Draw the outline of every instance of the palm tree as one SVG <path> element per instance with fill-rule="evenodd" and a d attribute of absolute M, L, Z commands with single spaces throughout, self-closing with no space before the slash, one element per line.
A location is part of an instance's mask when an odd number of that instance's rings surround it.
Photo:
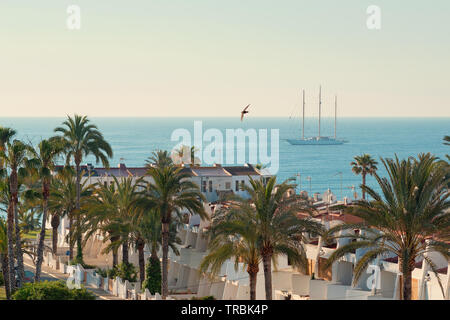
<path fill-rule="evenodd" d="M 0 218 L 0 262 L 4 279 L 5 286 L 6 296 L 9 301 L 10 298 L 10 291 L 9 272 L 8 261 L 7 228 L 6 223 L 3 218 Z"/>
<path fill-rule="evenodd" d="M 68 238 L 69 246 L 69 259 L 73 261 L 73 251 L 74 241 L 77 237 L 75 227 L 74 220 L 77 215 L 80 216 L 77 212 L 76 208 L 77 192 L 75 173 L 72 168 L 66 166 L 56 174 L 56 178 L 51 180 L 50 194 L 48 207 L 50 212 L 52 212 L 53 244 L 53 252 L 57 254 L 57 230 L 59 226 L 60 218 L 66 215 L 69 219 L 69 234 Z M 87 179 L 80 185 L 80 202 L 83 203 L 89 199 L 92 192 L 91 186 L 87 184 L 88 180 Z"/>
<path fill-rule="evenodd" d="M 376 192 L 368 186 L 363 186 L 364 190 L 372 197 L 372 201 L 358 201 L 354 206 L 344 209 L 347 213 L 363 219 L 364 223 L 354 224 L 346 224 L 330 229 L 329 234 L 335 234 L 341 230 L 361 229 L 360 236 L 352 236 L 357 240 L 339 248 L 330 256 L 323 268 L 329 268 L 333 263 L 346 254 L 356 249 L 363 248 L 367 250 L 355 265 L 353 284 L 355 285 L 366 268 L 372 261 L 386 254 L 393 254 L 398 256 L 399 269 L 402 275 L 402 299 L 411 300 L 412 271 L 415 267 L 415 263 L 418 258 L 422 257 L 436 275 L 443 290 L 437 271 L 437 267 L 433 261 L 427 254 L 431 252 L 438 252 L 449 260 L 450 238 L 449 230 L 450 212 L 449 193 L 446 186 L 449 180 L 445 175 L 449 171 L 435 157 L 429 154 L 421 154 L 416 158 L 409 158 L 405 160 L 393 159 L 381 159 L 389 178 L 381 177 L 374 173 L 382 194 Z"/>
<path fill-rule="evenodd" d="M 104 252 L 113 252 L 113 266 L 117 265 L 117 250 L 122 245 L 122 261 L 125 265 L 129 263 L 129 245 L 134 226 L 133 222 L 137 209 L 135 204 L 140 196 L 138 189 L 141 179 L 134 181 L 132 176 L 120 179 L 120 180 L 113 176 L 114 184 L 109 186 L 99 183 L 96 186 L 95 194 L 86 205 L 87 209 L 86 226 L 87 233 L 85 241 L 99 229 L 106 235 L 103 241 L 110 241 Z"/>
<path fill-rule="evenodd" d="M 3 160 L 4 165 L 8 167 L 10 172 L 9 176 L 10 190 L 10 203 L 7 217 L 8 233 L 8 253 L 10 268 L 10 287 L 12 292 L 15 288 L 14 269 L 13 236 L 13 230 L 15 226 L 15 229 L 16 256 L 18 268 L 18 286 L 20 287 L 22 284 L 24 276 L 24 272 L 23 255 L 21 247 L 21 240 L 17 206 L 19 199 L 18 195 L 19 189 L 19 177 L 25 176 L 27 173 L 25 168 L 28 162 L 27 155 L 31 153 L 32 147 L 18 140 L 11 141 L 6 141 L 6 149 L 0 152 L 0 156 Z M 5 171 L 4 167 L 1 171 Z"/>
<path fill-rule="evenodd" d="M 353 161 L 349 164 L 352 166 L 352 171 L 357 175 L 361 174 L 362 178 L 362 186 L 363 188 L 366 184 L 366 176 L 367 174 L 372 175 L 376 172 L 378 162 L 372 158 L 369 154 L 364 154 L 360 156 L 355 156 Z M 366 189 L 362 188 L 362 199 L 365 199 L 365 190 Z"/>
<path fill-rule="evenodd" d="M 46 229 L 45 227 L 47 219 L 48 207 L 48 200 L 50 196 L 50 188 L 52 177 L 52 171 L 55 166 L 55 159 L 63 150 L 63 145 L 59 139 L 45 140 L 44 138 L 38 145 L 37 150 L 33 150 L 33 159 L 28 162 L 35 172 L 41 183 L 42 207 L 42 221 L 37 250 L 37 258 L 35 276 L 35 282 L 40 282 L 41 269 L 43 257 L 45 233 Z"/>
<path fill-rule="evenodd" d="M 147 175 L 153 180 L 147 184 L 144 194 L 145 198 L 140 200 L 140 208 L 146 210 L 157 210 L 160 216 L 162 231 L 162 284 L 161 293 L 164 300 L 168 294 L 168 257 L 170 226 L 174 218 L 182 219 L 181 212 L 185 210 L 192 214 L 199 214 L 202 219 L 209 219 L 201 201 L 206 200 L 196 184 L 189 180 L 190 175 L 182 171 L 183 168 L 174 166 L 170 158 L 167 151 L 160 151 L 153 154 L 147 164 Z"/>
<path fill-rule="evenodd" d="M 250 186 L 242 185 L 241 188 L 249 193 L 250 199 L 244 199 L 236 197 L 227 210 L 230 217 L 238 215 L 242 212 L 247 215 L 253 217 L 252 228 L 259 238 L 258 246 L 263 262 L 265 281 L 266 300 L 272 300 L 272 261 L 276 263 L 278 256 L 282 255 L 287 256 L 292 265 L 301 269 L 305 269 L 307 264 L 306 254 L 302 244 L 305 240 L 303 234 L 307 232 L 313 232 L 320 235 L 323 232 L 322 225 L 308 218 L 303 220 L 297 216 L 298 212 L 305 212 L 312 213 L 313 209 L 310 202 L 304 197 L 296 194 L 291 190 L 295 190 L 295 185 L 289 183 L 289 180 L 277 185 L 275 176 L 266 181 L 250 179 Z"/>
<path fill-rule="evenodd" d="M 113 152 L 109 144 L 98 129 L 96 125 L 90 124 L 90 120 L 85 116 L 74 115 L 73 118 L 68 116 L 66 121 L 63 122 L 63 126 L 55 128 L 54 132 L 59 132 L 63 135 L 58 137 L 64 141 L 66 156 L 66 160 L 68 164 L 73 157 L 76 169 L 76 209 L 80 211 L 80 187 L 81 175 L 80 166 L 83 159 L 89 155 L 95 156 L 97 164 L 100 160 L 105 167 L 109 167 L 109 163 L 108 158 L 113 157 Z M 78 248 L 80 250 L 82 241 L 81 234 L 77 240 Z M 82 261 L 82 253 L 78 250 L 77 254 Z"/>
<path fill-rule="evenodd" d="M 146 244 L 147 244 L 151 252 L 150 260 L 159 260 L 157 253 L 160 247 L 162 241 L 161 232 L 161 220 L 157 210 L 151 210 L 149 211 L 144 211 L 135 216 L 133 220 L 133 227 L 132 238 L 138 251 L 140 276 L 141 284 L 145 279 L 145 262 L 144 249 Z M 181 240 L 177 235 L 177 228 L 178 226 L 177 221 L 173 221 L 169 228 L 169 246 L 176 255 L 180 254 L 175 244 L 181 244 Z"/>
<path fill-rule="evenodd" d="M 203 272 L 210 270 L 211 274 L 216 275 L 220 272 L 222 265 L 228 260 L 234 258 L 236 272 L 241 261 L 247 267 L 246 270 L 249 276 L 250 296 L 250 300 L 256 300 L 256 292 L 257 274 L 259 271 L 259 265 L 261 261 L 260 248 L 260 239 L 254 228 L 257 218 L 254 211 L 238 211 L 231 217 L 225 217 L 231 213 L 227 210 L 218 210 L 212 217 L 213 221 L 211 228 L 208 232 L 211 236 L 209 244 L 209 252 L 203 259 L 200 265 L 200 271 Z"/>
<path fill-rule="evenodd" d="M 5 170 L 4 171 L 5 161 L 4 157 L 6 150 L 6 145 L 9 144 L 10 140 L 16 135 L 16 131 L 14 129 L 2 127 L 0 125 L 0 171 L 2 176 L 6 176 L 7 174 Z M 9 264 L 9 271 L 14 269 L 14 254 L 12 254 L 14 249 L 13 235 L 14 221 L 13 213 L 10 209 L 11 202 L 9 200 L 7 219 L 7 234 L 8 246 Z M 5 282 L 8 282 L 11 291 L 15 286 L 14 274 L 11 275 L 8 271 L 9 279 L 5 278 Z"/>

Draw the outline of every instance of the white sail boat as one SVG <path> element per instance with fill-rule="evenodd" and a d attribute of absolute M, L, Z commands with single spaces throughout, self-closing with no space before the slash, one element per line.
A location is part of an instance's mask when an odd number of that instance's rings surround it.
<path fill-rule="evenodd" d="M 340 145 L 345 143 L 349 141 L 337 139 L 336 133 L 337 119 L 337 96 L 335 96 L 335 118 L 334 137 L 321 136 L 321 103 L 322 105 L 321 96 L 321 85 L 319 91 L 319 115 L 318 132 L 318 136 L 314 137 L 305 138 L 304 133 L 304 128 L 305 106 L 305 92 L 303 89 L 303 107 L 302 130 L 302 139 L 287 139 L 288 142 L 293 145 Z"/>

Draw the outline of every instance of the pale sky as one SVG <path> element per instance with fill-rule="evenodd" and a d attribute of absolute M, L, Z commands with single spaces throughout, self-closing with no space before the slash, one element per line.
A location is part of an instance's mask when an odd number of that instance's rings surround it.
<path fill-rule="evenodd" d="M 339 115 L 344 116 L 419 116 L 450 117 L 450 1 L 446 0 L 314 0 L 230 0 L 224 1 L 200 0 L 0 0 L 0 117 L 15 116 L 64 116 L 75 112 L 92 116 L 236 116 L 244 106 L 251 103 L 251 116 L 289 116 L 300 104 L 301 89 L 307 89 L 307 111 L 310 116 L 317 115 L 317 99 L 319 83 L 323 86 L 323 114 L 332 116 L 334 94 L 339 95 Z M 81 31 L 69 31 L 66 25 L 67 5 L 78 4 L 81 9 Z M 381 30 L 368 30 L 366 9 L 370 4 L 381 7 Z"/>

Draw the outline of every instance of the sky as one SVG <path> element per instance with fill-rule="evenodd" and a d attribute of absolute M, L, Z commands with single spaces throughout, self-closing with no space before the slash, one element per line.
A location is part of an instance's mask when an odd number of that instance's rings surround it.
<path fill-rule="evenodd" d="M 204 117 L 237 116 L 245 105 L 251 104 L 250 115 L 256 117 L 287 117 L 298 112 L 301 105 L 301 90 L 306 89 L 306 112 L 308 116 L 317 116 L 318 88 L 322 84 L 323 116 L 334 116 L 334 95 L 338 94 L 339 116 L 351 117 L 450 117 L 450 40 L 450 0 L 348 0 L 344 1 L 328 0 L 226 0 L 132 0 L 1 0 L 0 5 L 0 117 L 23 116 L 62 116 L 75 113 L 98 117 L 149 116 Z M 68 6 L 74 4 L 81 8 L 81 30 L 68 30 L 66 23 Z M 369 16 L 366 11 L 369 5 L 377 5 L 381 10 L 381 30 L 368 30 L 366 23 Z"/>

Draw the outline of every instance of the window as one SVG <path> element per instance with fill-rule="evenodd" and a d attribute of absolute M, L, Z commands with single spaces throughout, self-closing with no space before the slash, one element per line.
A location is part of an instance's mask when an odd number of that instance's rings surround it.
<path fill-rule="evenodd" d="M 107 182 L 105 181 L 104 183 L 104 187 L 107 187 Z"/>
<path fill-rule="evenodd" d="M 202 192 L 206 192 L 206 181 L 202 181 Z"/>
<path fill-rule="evenodd" d="M 225 189 L 228 189 L 226 190 L 231 189 L 231 183 L 230 182 L 226 182 L 225 185 Z"/>
<path fill-rule="evenodd" d="M 235 191 L 239 191 L 239 181 L 235 181 Z"/>
<path fill-rule="evenodd" d="M 209 192 L 212 192 L 212 181 L 209 181 Z"/>

